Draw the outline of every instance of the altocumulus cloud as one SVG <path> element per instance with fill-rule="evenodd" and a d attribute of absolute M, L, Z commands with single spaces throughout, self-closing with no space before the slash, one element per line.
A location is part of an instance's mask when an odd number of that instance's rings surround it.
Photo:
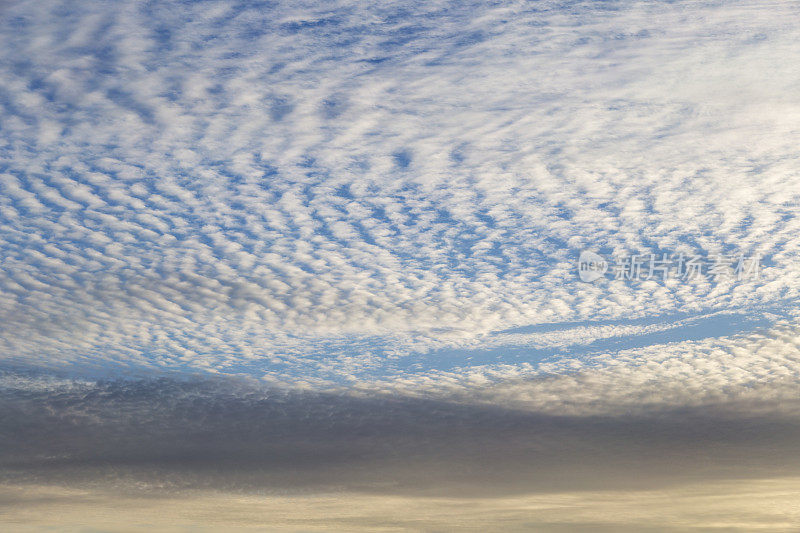
<path fill-rule="evenodd" d="M 2 359 L 2 477 L 12 486 L 68 484 L 87 491 L 124 486 L 178 494 L 189 488 L 277 493 L 347 491 L 368 498 L 490 497 L 562 491 L 606 490 L 670 490 L 680 482 L 725 483 L 738 476 L 756 480 L 799 474 L 786 466 L 797 443 L 799 202 L 800 8 L 794 2 L 377 2 L 42 2 L 0 2 L 0 355 Z M 764 258 L 760 278 L 578 282 L 574 262 L 584 248 L 610 253 L 741 253 Z M 77 496 L 49 487 L 14 502 Z M 776 516 L 752 516 L 739 524 L 783 526 Z M 527 507 L 567 505 L 553 495 Z"/>

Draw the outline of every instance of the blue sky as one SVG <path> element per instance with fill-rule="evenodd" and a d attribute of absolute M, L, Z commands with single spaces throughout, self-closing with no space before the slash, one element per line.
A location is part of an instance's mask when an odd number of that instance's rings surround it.
<path fill-rule="evenodd" d="M 797 335 L 800 245 L 800 162 L 797 149 L 800 112 L 800 6 L 790 2 L 677 1 L 673 2 L 276 1 L 116 2 L 0 2 L 0 381 L 10 403 L 41 393 L 40 406 L 112 379 L 134 398 L 147 383 L 228 383 L 233 397 L 247 389 L 407 398 L 460 406 L 517 410 L 543 416 L 616 416 L 724 406 L 745 418 L 755 412 L 793 414 L 800 369 Z M 577 259 L 584 249 L 610 258 L 630 254 L 742 255 L 762 257 L 758 278 L 618 280 L 610 274 L 590 284 L 578 279 Z M 141 401 L 154 421 L 166 410 L 155 395 Z M 186 393 L 165 384 L 164 398 Z"/>
<path fill-rule="evenodd" d="M 780 309 L 777 317 L 792 316 L 797 290 L 795 211 L 800 193 L 793 165 L 797 81 L 786 58 L 797 45 L 785 20 L 796 12 L 790 3 L 767 10 L 748 4 L 689 3 L 384 3 L 377 5 L 294 3 L 44 4 L 4 6 L 2 125 L 2 340 L 7 365 L 87 374 L 189 371 L 240 373 L 288 383 L 300 380 L 318 387 L 389 377 L 400 367 L 415 375 L 470 366 L 470 356 L 486 364 L 538 363 L 547 331 L 574 324 L 557 342 L 567 358 L 584 351 L 583 328 L 607 324 L 599 335 L 641 346 L 643 332 L 631 327 L 644 318 L 669 328 L 671 316 Z M 576 258 L 583 248 L 611 253 L 759 253 L 766 259 L 761 279 L 737 283 L 627 283 L 610 279 L 590 287 L 575 280 Z M 746 334 L 764 321 L 744 320 L 713 330 L 714 335 Z M 510 339 L 498 331 L 537 325 L 542 335 Z"/>

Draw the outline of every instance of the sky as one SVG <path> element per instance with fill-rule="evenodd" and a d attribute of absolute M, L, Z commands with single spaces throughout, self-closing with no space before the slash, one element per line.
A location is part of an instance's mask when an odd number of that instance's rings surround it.
<path fill-rule="evenodd" d="M 790 1 L 442 1 L 40 1 L 0 1 L 0 523 L 22 531 L 133 531 L 149 529 L 408 530 L 675 531 L 789 531 L 798 527 L 800 386 L 800 5 Z M 596 279 L 585 279 L 581 257 L 600 263 Z M 699 261 L 701 270 L 690 276 L 683 259 Z"/>

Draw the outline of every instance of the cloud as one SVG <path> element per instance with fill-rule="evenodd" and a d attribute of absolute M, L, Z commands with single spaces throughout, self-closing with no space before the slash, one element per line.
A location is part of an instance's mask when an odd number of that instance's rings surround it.
<path fill-rule="evenodd" d="M 743 398 L 736 408 L 709 403 L 618 414 L 558 414 L 465 400 L 390 394 L 358 396 L 268 388 L 252 383 L 220 381 L 51 382 L 19 379 L 3 388 L 3 455 L 0 468 L 5 483 L 62 484 L 77 487 L 128 486 L 147 491 L 179 491 L 190 488 L 269 493 L 347 491 L 394 495 L 481 497 L 538 492 L 609 489 L 656 489 L 692 481 L 701 467 L 706 481 L 736 478 L 766 478 L 792 475 L 791 461 L 800 429 L 796 412 L 764 412 L 758 396 Z"/>
<path fill-rule="evenodd" d="M 0 230 L 2 349 L 15 364 L 87 370 L 96 367 L 227 369 L 257 361 L 261 370 L 291 373 L 292 361 L 304 358 L 314 379 L 344 379 L 376 357 L 375 342 L 400 355 L 473 344 L 483 335 L 515 326 L 754 307 L 797 299 L 797 198 L 793 46 L 796 41 L 793 5 L 690 3 L 633 3 L 618 7 L 433 2 L 420 7 L 394 2 L 369 7 L 353 4 L 210 2 L 161 5 L 43 2 L 6 4 L 0 61 L 4 133 Z M 730 285 L 665 283 L 581 285 L 574 280 L 574 257 L 584 247 L 634 251 L 742 251 L 766 256 L 762 280 Z"/>
<path fill-rule="evenodd" d="M 532 523 L 556 529 L 590 524 L 641 530 L 640 505 L 659 505 L 702 476 L 700 494 L 722 490 L 725 510 L 741 505 L 742 495 L 723 487 L 740 477 L 770 499 L 780 487 L 794 487 L 798 416 L 798 175 L 797 5 L 753 2 L 399 2 L 207 1 L 164 4 L 46 1 L 0 4 L 0 404 L 0 474 L 8 487 L 35 487 L 6 506 L 20 512 L 62 498 L 64 487 L 94 495 L 118 486 L 176 499 L 188 489 L 230 494 L 271 494 L 267 509 L 282 512 L 285 494 L 360 495 L 364 504 L 427 506 L 445 493 L 517 524 L 523 509 L 557 506 L 559 519 L 543 510 Z M 760 279 L 579 282 L 575 260 L 587 248 L 607 257 L 622 253 L 761 254 Z M 751 507 L 733 523 L 714 511 L 691 522 L 710 527 L 780 526 L 777 516 Z M 409 523 L 365 513 L 340 521 L 349 527 Z M 598 500 L 637 490 L 612 520 Z M 439 502 L 443 523 L 453 523 L 450 504 Z M 204 505 L 195 492 L 177 507 Z"/>
<path fill-rule="evenodd" d="M 558 492 L 501 498 L 476 498 L 464 499 L 338 494 L 263 497 L 259 495 L 226 494 L 204 491 L 154 498 L 128 494 L 120 495 L 102 491 L 67 489 L 55 486 L 31 486 L 24 489 L 0 487 L 0 501 L 13 502 L 16 506 L 7 510 L 4 520 L 21 531 L 35 531 L 56 524 L 61 531 L 82 531 L 87 526 L 102 530 L 149 531 L 156 527 L 160 531 L 213 531 L 222 528 L 232 531 L 262 530 L 266 527 L 273 531 L 311 531 L 442 530 L 476 531 L 491 528 L 501 522 L 505 531 L 606 531 L 639 532 L 721 527 L 736 530 L 786 531 L 796 518 L 797 479 L 778 479 L 719 483 L 696 483 L 676 489 L 656 491 L 624 491 Z M 237 517 L 235 524 L 225 518 L 232 515 Z"/>

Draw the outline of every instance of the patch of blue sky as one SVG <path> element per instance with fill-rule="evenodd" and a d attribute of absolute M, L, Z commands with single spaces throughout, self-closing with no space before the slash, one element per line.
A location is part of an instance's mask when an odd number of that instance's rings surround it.
<path fill-rule="evenodd" d="M 398 353 L 396 347 L 383 338 L 345 338 L 330 342 L 309 342 L 303 352 L 276 354 L 266 357 L 244 357 L 222 351 L 202 353 L 201 364 L 196 360 L 179 358 L 164 350 L 150 351 L 142 346 L 139 357 L 110 357 L 89 353 L 66 364 L 35 366 L 11 360 L 0 366 L 0 371 L 16 374 L 30 372 L 73 378 L 99 379 L 156 377 L 164 375 L 182 375 L 188 377 L 211 375 L 244 376 L 257 379 L 268 376 L 290 383 L 305 381 L 344 385 L 353 381 L 378 381 L 400 377 L 408 378 L 442 372 L 462 372 L 471 367 L 522 366 L 535 373 L 541 364 L 577 360 L 591 363 L 598 356 L 608 356 L 618 352 L 654 346 L 767 332 L 776 322 L 788 320 L 791 315 L 785 308 L 772 307 L 741 312 L 724 311 L 702 314 L 679 313 L 671 315 L 624 320 L 605 320 L 533 325 L 494 332 L 486 337 L 490 348 L 445 348 L 416 352 Z M 601 327 L 613 328 L 598 338 L 584 339 L 566 337 L 556 345 L 537 347 L 537 335 Z M 529 345 L 520 345 L 513 335 L 530 335 Z M 642 328 L 629 334 L 625 328 Z"/>

